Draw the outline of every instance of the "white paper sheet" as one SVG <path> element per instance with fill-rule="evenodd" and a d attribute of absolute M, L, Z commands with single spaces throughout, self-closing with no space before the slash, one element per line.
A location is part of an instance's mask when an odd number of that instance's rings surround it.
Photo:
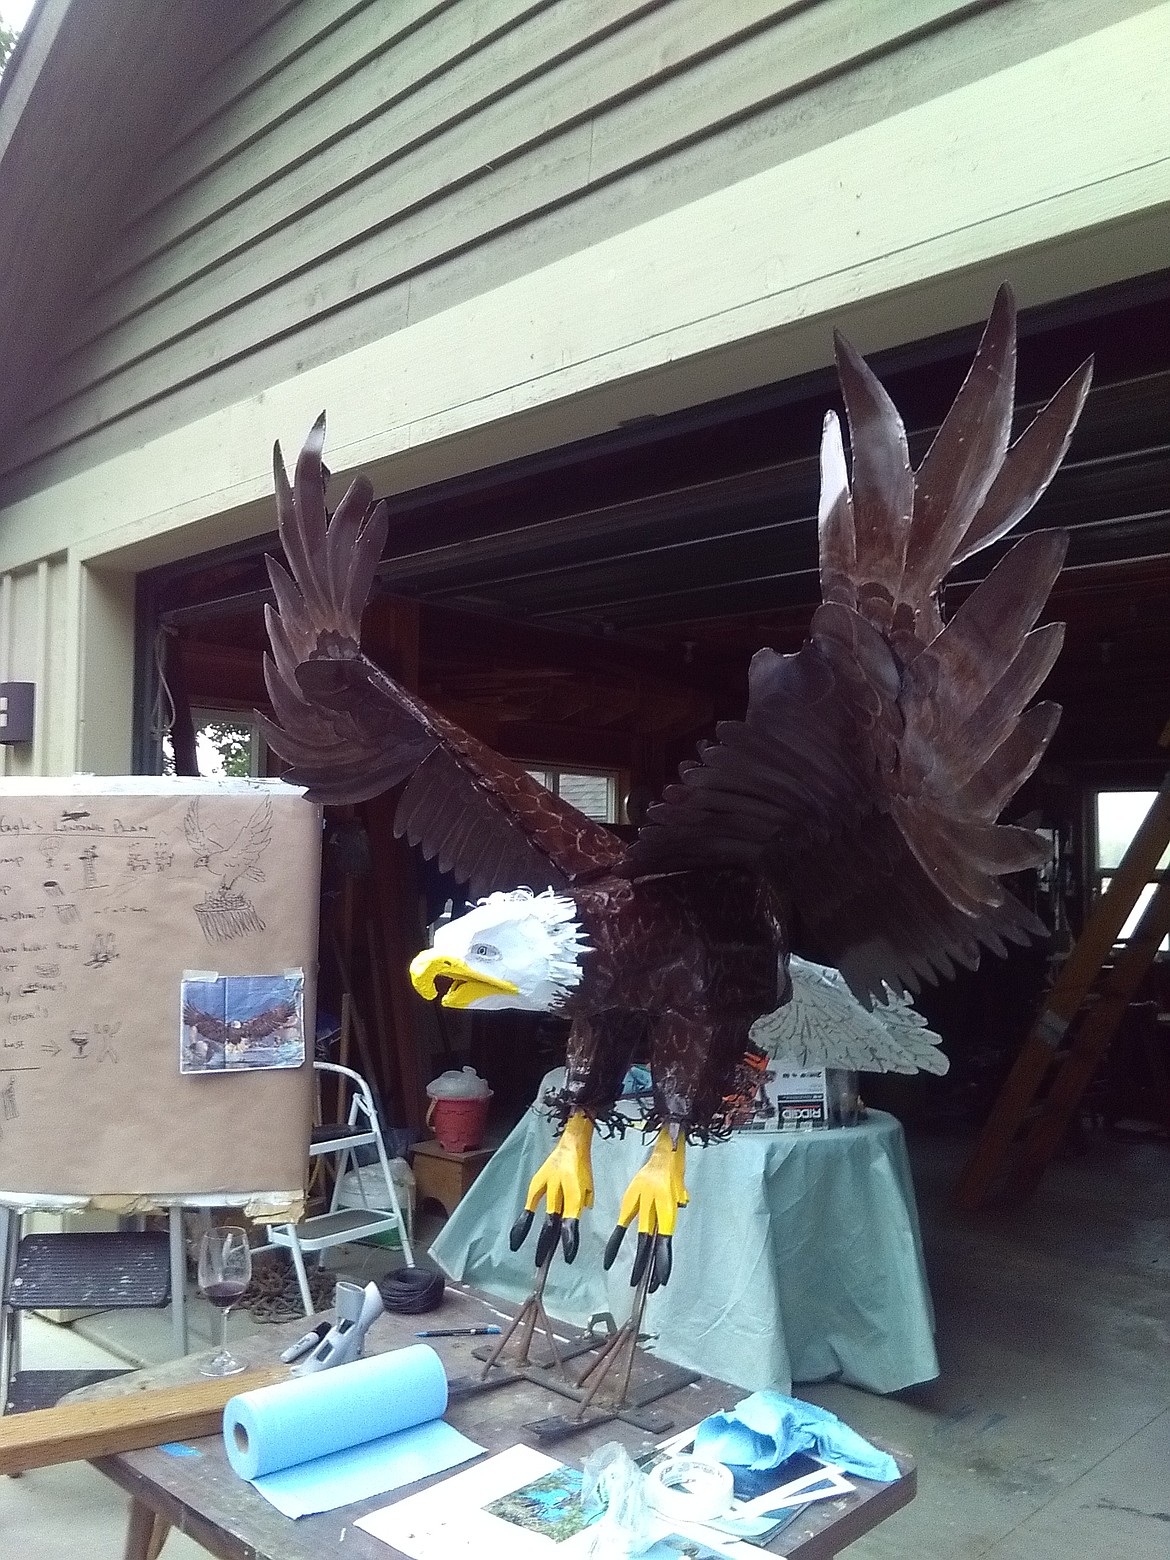
<path fill-rule="evenodd" d="M 519 1444 L 427 1490 L 361 1518 L 354 1524 L 416 1560 L 550 1560 L 570 1560 L 587 1552 L 592 1537 L 587 1530 L 558 1545 L 540 1534 L 524 1530 L 482 1509 L 486 1505 L 559 1468 L 561 1464 L 539 1452 Z"/>
<path fill-rule="evenodd" d="M 442 1420 L 436 1420 L 263 1476 L 251 1482 L 282 1513 L 291 1518 L 314 1514 L 386 1493 L 461 1464 L 480 1454 L 484 1450 Z"/>
<path fill-rule="evenodd" d="M 561 1463 L 520 1444 L 432 1487 L 357 1520 L 355 1525 L 415 1560 L 588 1560 L 598 1533 L 592 1525 L 560 1541 L 520 1526 L 482 1508 L 562 1467 Z M 671 1524 L 662 1518 L 657 1543 L 645 1554 L 648 1560 L 761 1560 L 762 1551 L 754 1545 L 721 1536 L 709 1529 Z"/>

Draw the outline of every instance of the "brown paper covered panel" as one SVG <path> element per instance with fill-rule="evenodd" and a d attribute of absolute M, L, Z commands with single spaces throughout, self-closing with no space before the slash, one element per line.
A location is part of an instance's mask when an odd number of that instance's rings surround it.
<path fill-rule="evenodd" d="M 71 780 L 0 781 L 0 1192 L 112 1197 L 303 1192 L 311 1105 L 321 812 L 281 782 L 224 782 L 148 777 L 129 779 L 78 777 Z M 237 977 L 303 970 L 306 1061 L 296 1068 L 180 1075 L 180 984 L 190 969 Z"/>

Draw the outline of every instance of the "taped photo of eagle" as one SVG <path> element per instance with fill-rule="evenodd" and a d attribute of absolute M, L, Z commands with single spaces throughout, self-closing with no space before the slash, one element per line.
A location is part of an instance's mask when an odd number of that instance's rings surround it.
<path fill-rule="evenodd" d="M 200 1010 L 188 1001 L 183 1007 L 183 1023 L 212 1044 L 246 1047 L 250 1043 L 258 1043 L 274 1035 L 296 1020 L 298 1015 L 296 1005 L 291 1002 L 281 1002 L 245 1020 L 226 1020 Z"/>
<path fill-rule="evenodd" d="M 626 845 L 405 690 L 360 653 L 360 616 L 387 538 L 387 516 L 359 477 L 328 519 L 323 484 L 324 417 L 311 430 L 290 485 L 277 448 L 274 479 L 286 567 L 272 559 L 267 683 L 276 719 L 263 722 L 268 742 L 293 766 L 287 777 L 323 803 L 355 803 L 401 784 L 395 828 L 483 901 L 441 929 L 410 969 L 417 991 L 455 1008 L 553 1011 L 571 1020 L 565 1085 L 552 1104 L 564 1125 L 558 1144 L 530 1186 L 512 1241 L 522 1242 L 542 1199 L 548 1213 L 536 1251 L 542 1262 L 559 1239 L 569 1261 L 578 1251 L 578 1219 L 592 1201 L 591 1142 L 597 1123 L 608 1124 L 632 1055 L 650 1056 L 655 1146 L 626 1192 L 605 1259 L 610 1265 L 631 1222 L 640 1231 L 633 1277 L 666 1282 L 677 1210 L 686 1203 L 684 1147 L 723 1130 L 723 1105 L 755 1022 L 787 1001 L 790 930 L 798 927 L 801 953 L 835 971 L 866 1009 L 1047 931 L 1001 881 L 1044 860 L 1046 846 L 1033 833 L 995 821 L 1043 755 L 1060 713 L 1051 702 L 1027 707 L 1060 651 L 1061 626 L 1034 627 L 1065 556 L 1066 536 L 1040 529 L 1019 540 L 944 624 L 938 588 L 953 566 L 1004 537 L 1034 506 L 1061 462 L 1088 390 L 1091 364 L 1076 372 L 1012 443 L 1016 346 L 1014 300 L 1001 288 L 972 367 L 919 467 L 911 468 L 903 422 L 883 387 L 847 340 L 835 340 L 850 456 L 836 414 L 826 415 L 820 457 L 819 547 L 822 602 L 798 654 L 761 649 L 751 661 L 744 719 L 722 722 Z"/>
<path fill-rule="evenodd" d="M 180 984 L 181 1035 L 180 1042 L 180 1073 L 187 1074 L 297 1067 L 304 1063 L 303 974 L 297 970 L 270 976 L 210 976 L 189 971 Z"/>

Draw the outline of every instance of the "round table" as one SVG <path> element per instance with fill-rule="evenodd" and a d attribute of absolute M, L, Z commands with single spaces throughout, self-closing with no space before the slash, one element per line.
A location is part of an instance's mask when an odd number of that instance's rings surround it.
<path fill-rule="evenodd" d="M 931 1310 L 912 1184 L 901 1123 L 883 1112 L 872 1111 L 857 1127 L 790 1133 L 738 1133 L 725 1141 L 687 1150 L 687 1182 L 692 1202 L 678 1215 L 671 1282 L 649 1299 L 643 1328 L 657 1337 L 651 1348 L 671 1360 L 752 1390 L 769 1387 L 788 1392 L 792 1382 L 834 1378 L 883 1394 L 938 1376 Z M 529 1182 L 555 1140 L 546 1113 L 534 1105 L 498 1149 L 431 1247 L 431 1255 L 452 1277 L 516 1303 L 532 1290 L 536 1225 L 518 1254 L 509 1250 L 508 1234 Z M 579 1326 L 605 1311 L 624 1321 L 630 1306 L 629 1274 L 635 1241 L 631 1232 L 611 1273 L 602 1269 L 602 1256 L 625 1186 L 650 1150 L 637 1130 L 620 1139 L 594 1139 L 595 1206 L 582 1217 L 580 1251 L 572 1266 L 555 1257 L 544 1296 L 551 1314 Z M 537 1098 L 560 1081 L 556 1072 L 547 1077 Z"/>

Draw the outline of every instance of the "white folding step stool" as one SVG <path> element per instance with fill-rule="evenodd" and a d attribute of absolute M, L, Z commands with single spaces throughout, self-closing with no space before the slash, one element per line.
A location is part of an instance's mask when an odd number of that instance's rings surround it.
<path fill-rule="evenodd" d="M 316 1071 L 334 1073 L 349 1080 L 353 1090 L 347 1123 L 314 1128 L 309 1149 L 310 1157 L 340 1156 L 329 1211 L 303 1220 L 300 1224 L 270 1225 L 267 1230 L 269 1245 L 287 1249 L 291 1253 L 306 1316 L 314 1311 L 303 1254 L 317 1253 L 334 1246 L 397 1230 L 406 1264 L 415 1267 L 409 1229 L 393 1181 L 372 1092 L 361 1074 L 334 1063 L 314 1062 Z M 374 1145 L 385 1188 L 385 1207 L 370 1206 L 355 1150 Z M 351 1167 L 360 1171 L 356 1177 L 362 1208 L 339 1208 L 345 1174 Z"/>

